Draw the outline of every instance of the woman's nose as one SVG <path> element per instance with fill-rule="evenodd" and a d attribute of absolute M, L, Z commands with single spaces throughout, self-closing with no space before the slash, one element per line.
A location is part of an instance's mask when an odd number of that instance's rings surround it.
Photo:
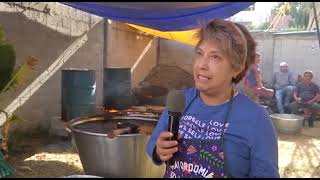
<path fill-rule="evenodd" d="M 199 68 L 202 69 L 208 69 L 209 65 L 208 67 L 209 60 L 208 62 L 208 57 L 207 59 L 204 55 L 203 58 L 202 56 L 199 62 Z"/>

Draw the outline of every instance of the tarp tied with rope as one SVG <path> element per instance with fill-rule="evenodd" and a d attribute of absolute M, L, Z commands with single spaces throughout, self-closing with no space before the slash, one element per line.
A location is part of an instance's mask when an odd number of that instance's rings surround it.
<path fill-rule="evenodd" d="M 83 11 L 102 17 L 121 22 L 130 24 L 133 27 L 153 35 L 194 45 L 196 42 L 192 37 L 196 29 L 197 29 L 211 20 L 216 19 L 225 19 L 245 9 L 255 2 L 62 2 L 64 4 Z"/>

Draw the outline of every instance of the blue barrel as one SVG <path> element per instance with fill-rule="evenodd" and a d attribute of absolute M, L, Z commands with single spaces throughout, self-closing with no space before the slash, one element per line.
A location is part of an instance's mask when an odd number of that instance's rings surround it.
<path fill-rule="evenodd" d="M 62 90 L 61 94 L 62 100 L 62 121 L 68 121 L 74 118 L 82 116 L 92 115 L 96 113 L 96 81 L 95 70 L 71 69 L 63 69 L 62 72 Z"/>
<path fill-rule="evenodd" d="M 131 69 L 129 68 L 105 68 L 104 71 L 104 81 L 103 85 L 104 103 L 104 107 L 108 109 L 116 109 L 121 110 L 130 108 L 132 105 L 132 100 L 131 79 Z"/>

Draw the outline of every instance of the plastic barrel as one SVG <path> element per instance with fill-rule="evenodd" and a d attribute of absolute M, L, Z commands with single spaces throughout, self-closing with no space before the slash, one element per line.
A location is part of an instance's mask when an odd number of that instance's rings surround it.
<path fill-rule="evenodd" d="M 104 71 L 104 84 L 103 82 L 104 106 L 108 109 L 116 109 L 121 110 L 130 108 L 132 105 L 132 101 L 131 80 L 131 69 L 129 68 L 105 68 Z"/>
<path fill-rule="evenodd" d="M 74 118 L 82 116 L 92 115 L 96 113 L 96 83 L 95 70 L 71 69 L 63 69 L 62 72 L 62 112 L 62 121 L 68 121 Z"/>

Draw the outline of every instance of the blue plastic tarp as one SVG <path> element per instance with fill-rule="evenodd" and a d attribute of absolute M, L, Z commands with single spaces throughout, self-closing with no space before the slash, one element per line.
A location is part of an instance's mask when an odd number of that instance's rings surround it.
<path fill-rule="evenodd" d="M 255 2 L 61 2 L 64 4 L 72 7 L 98 16 L 125 23 L 129 23 L 161 31 L 184 31 L 198 28 L 202 25 L 213 19 L 225 19 L 245 9 Z"/>

